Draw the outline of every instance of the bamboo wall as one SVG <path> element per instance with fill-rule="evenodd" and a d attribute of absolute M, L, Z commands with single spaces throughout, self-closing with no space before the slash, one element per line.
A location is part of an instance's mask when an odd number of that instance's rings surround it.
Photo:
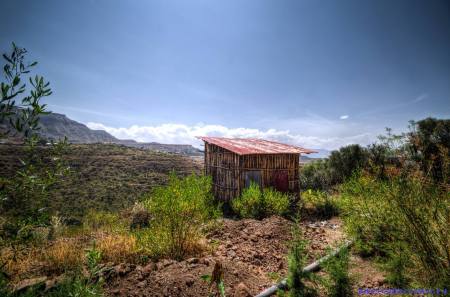
<path fill-rule="evenodd" d="M 248 172 L 255 173 L 260 177 L 260 183 L 262 187 L 276 187 L 277 183 L 276 178 L 280 176 L 284 179 L 287 175 L 286 187 L 285 192 L 299 193 L 299 154 L 265 154 L 243 155 L 241 156 L 213 144 L 205 143 L 205 174 L 212 176 L 213 184 L 213 191 L 216 198 L 224 201 L 228 201 L 240 195 L 241 191 L 246 187 L 246 175 L 248 179 Z"/>

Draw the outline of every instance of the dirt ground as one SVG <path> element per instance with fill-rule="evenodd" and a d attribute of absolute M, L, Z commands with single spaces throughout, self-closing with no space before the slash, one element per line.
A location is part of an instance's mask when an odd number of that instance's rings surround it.
<path fill-rule="evenodd" d="M 106 290 L 108 296 L 209 296 L 209 284 L 200 277 L 212 273 L 215 263 L 221 263 L 224 271 L 224 279 L 226 296 L 253 296 L 286 276 L 288 243 L 291 237 L 292 222 L 280 217 L 274 216 L 260 221 L 251 219 L 235 221 L 230 219 L 224 219 L 221 228 L 207 235 L 207 239 L 213 248 L 201 257 L 188 259 L 180 262 L 165 260 L 145 266 L 139 266 L 128 264 L 117 265 L 107 279 Z M 344 239 L 341 222 L 338 217 L 323 221 L 304 220 L 300 224 L 305 236 L 309 243 L 308 248 L 309 263 L 323 256 L 327 247 L 337 247 Z M 351 269 L 350 273 L 355 279 L 355 289 L 365 287 L 378 287 L 383 286 L 384 277 L 371 263 L 353 255 L 350 262 Z"/>

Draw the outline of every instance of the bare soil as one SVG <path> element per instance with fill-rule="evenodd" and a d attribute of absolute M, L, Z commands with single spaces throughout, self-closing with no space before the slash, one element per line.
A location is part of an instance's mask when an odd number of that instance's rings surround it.
<path fill-rule="evenodd" d="M 253 296 L 278 281 L 286 275 L 288 243 L 291 238 L 291 232 L 292 222 L 280 217 L 274 216 L 260 221 L 251 219 L 238 220 L 224 219 L 221 227 L 207 235 L 207 238 L 213 249 L 200 257 L 188 259 L 180 262 L 165 260 L 145 266 L 138 266 L 123 264 L 116 267 L 112 274 L 107 280 L 106 291 L 108 296 L 209 296 L 209 284 L 200 277 L 204 275 L 210 275 L 216 262 L 220 262 L 224 269 L 225 292 L 227 296 Z M 308 243 L 308 262 L 312 262 L 325 254 L 327 247 L 335 247 L 343 241 L 344 237 L 339 218 L 334 218 L 324 221 L 301 221 L 300 226 Z M 354 289 L 365 286 L 358 279 Z M 358 266 L 361 259 L 352 257 L 352 261 Z M 360 279 L 365 283 L 374 272 Z M 354 268 L 352 263 L 352 274 L 357 275 L 358 267 Z M 212 292 L 217 293 L 213 287 Z M 366 266 L 363 271 L 368 271 Z M 377 272 L 374 267 L 369 267 Z"/>

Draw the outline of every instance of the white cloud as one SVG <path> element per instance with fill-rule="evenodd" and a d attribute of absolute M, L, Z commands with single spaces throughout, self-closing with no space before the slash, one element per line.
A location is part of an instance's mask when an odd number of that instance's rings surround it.
<path fill-rule="evenodd" d="M 412 103 L 416 103 L 424 100 L 428 98 L 430 96 L 426 93 L 424 93 L 420 95 L 413 100 Z"/>
<path fill-rule="evenodd" d="M 202 148 L 202 142 L 196 136 L 242 137 L 255 138 L 263 138 L 301 146 L 307 148 L 327 149 L 332 150 L 348 144 L 358 143 L 364 145 L 370 143 L 373 138 L 371 134 L 365 133 L 344 137 L 324 137 L 308 136 L 292 133 L 288 130 L 281 130 L 273 129 L 263 130 L 248 128 L 230 128 L 220 125 L 216 125 L 198 124 L 190 126 L 182 124 L 167 123 L 155 126 L 142 126 L 134 125 L 128 128 L 119 128 L 109 127 L 99 123 L 90 122 L 86 125 L 93 130 L 104 130 L 116 137 L 120 139 L 132 139 L 141 142 L 153 142 L 179 144 L 190 144 L 198 148 Z"/>
<path fill-rule="evenodd" d="M 349 116 L 347 115 L 344 115 L 340 116 L 341 121 L 342 120 L 345 120 L 349 118 Z"/>

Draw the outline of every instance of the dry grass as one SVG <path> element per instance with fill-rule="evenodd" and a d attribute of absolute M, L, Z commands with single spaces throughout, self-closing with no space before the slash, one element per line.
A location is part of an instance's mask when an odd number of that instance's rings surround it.
<path fill-rule="evenodd" d="M 4 269 L 7 274 L 12 277 L 13 280 L 20 279 L 24 278 L 31 274 L 34 270 L 38 269 L 40 264 L 39 260 L 41 252 L 41 250 L 37 248 L 27 248 L 19 251 L 15 251 L 11 248 L 4 248 L 0 250 L 0 264 L 4 264 Z"/>
<path fill-rule="evenodd" d="M 127 234 L 107 234 L 97 239 L 96 244 L 97 249 L 101 251 L 102 255 L 102 260 L 117 263 L 127 261 L 132 261 L 136 258 L 137 252 L 137 248 L 136 239 L 133 235 Z"/>
<path fill-rule="evenodd" d="M 84 258 L 83 249 L 79 242 L 75 240 L 71 239 L 58 239 L 49 246 L 44 252 L 43 259 L 49 267 L 47 268 L 52 271 L 64 272 L 70 270 L 74 270 L 79 268 L 82 266 Z"/>

